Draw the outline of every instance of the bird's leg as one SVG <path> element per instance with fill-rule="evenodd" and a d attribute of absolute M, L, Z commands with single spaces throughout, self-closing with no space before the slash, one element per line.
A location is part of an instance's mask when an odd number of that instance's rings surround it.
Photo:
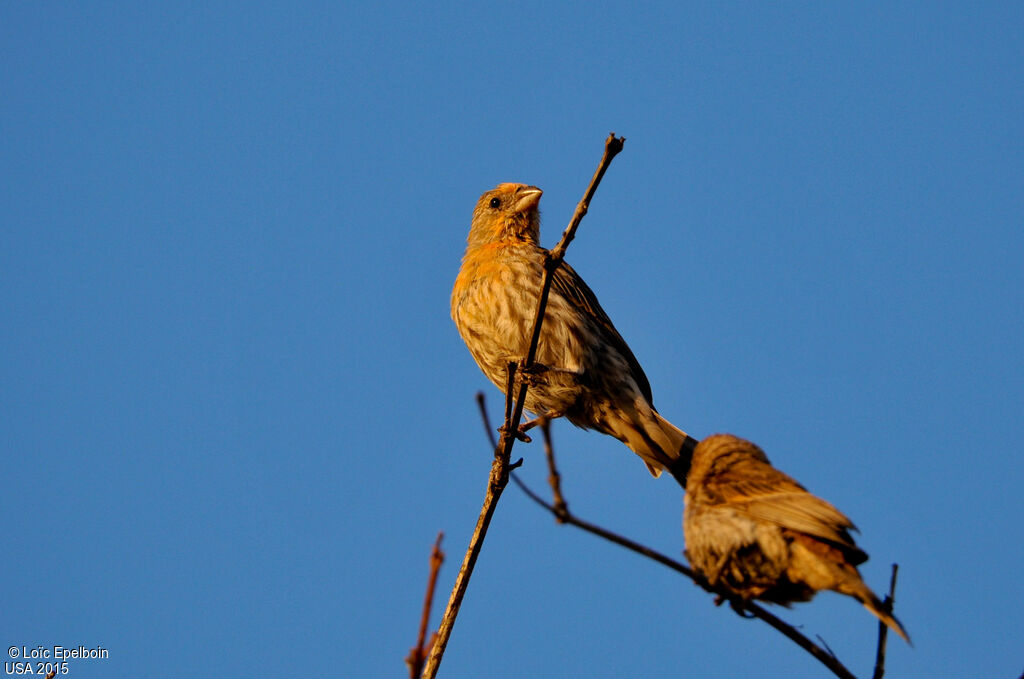
<path fill-rule="evenodd" d="M 704 575 L 709 584 L 715 587 L 718 583 L 722 572 L 730 556 L 728 551 L 721 556 L 711 568 L 705 570 Z M 714 606 L 720 606 L 728 599 L 723 594 L 717 594 L 714 601 Z M 735 611 L 734 603 L 733 607 Z"/>
<path fill-rule="evenodd" d="M 754 614 L 745 607 L 746 599 L 730 599 L 729 602 L 733 611 L 742 618 L 749 619 L 755 617 Z M 721 601 L 716 601 L 716 605 L 720 605 Z"/>
<path fill-rule="evenodd" d="M 519 428 L 519 436 L 525 436 L 525 432 L 541 424 L 546 420 L 550 421 L 564 415 L 564 413 L 551 410 L 540 416 L 521 424 Z M 526 442 L 530 441 L 529 437 L 526 437 Z"/>
<path fill-rule="evenodd" d="M 550 420 L 561 416 L 564 414 L 554 411 L 549 411 L 543 415 L 527 421 L 520 424 L 515 435 L 517 439 L 525 443 L 531 443 L 533 439 L 525 433 L 534 428 L 540 424 L 545 420 Z M 503 425 L 498 430 L 502 435 L 506 431 Z"/>
<path fill-rule="evenodd" d="M 719 558 L 712 568 L 705 570 L 705 576 L 709 583 L 713 585 L 717 585 L 722 572 L 730 556 L 729 552 L 726 552 Z"/>
<path fill-rule="evenodd" d="M 545 375 L 550 369 L 545 365 L 535 361 L 529 368 L 525 368 L 518 364 L 515 373 L 518 384 L 525 384 L 529 389 L 548 384 Z M 541 416 L 520 424 L 515 434 L 516 438 L 525 443 L 531 443 L 532 439 L 525 433 L 537 425 L 544 419 L 552 419 L 562 416 L 563 413 L 550 411 Z M 506 433 L 504 425 L 497 430 L 502 434 Z"/>
<path fill-rule="evenodd" d="M 516 439 L 525 443 L 532 443 L 532 438 L 525 434 L 523 427 L 531 423 L 524 423 L 516 430 L 515 435 Z M 507 430 L 504 424 L 497 429 L 498 433 L 503 436 Z"/>

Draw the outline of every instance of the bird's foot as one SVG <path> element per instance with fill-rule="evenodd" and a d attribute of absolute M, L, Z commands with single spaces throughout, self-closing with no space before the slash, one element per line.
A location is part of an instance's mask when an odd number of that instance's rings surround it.
<path fill-rule="evenodd" d="M 525 427 L 530 422 L 520 425 L 514 433 L 516 439 L 524 443 L 531 443 L 533 439 L 525 433 L 530 427 Z M 502 424 L 497 430 L 501 436 L 504 436 L 507 430 L 506 426 Z"/>
<path fill-rule="evenodd" d="M 749 619 L 755 617 L 753 613 L 746 608 L 745 601 L 741 599 L 728 599 L 730 606 L 734 612 L 742 618 Z M 723 597 L 719 596 L 715 604 L 720 604 Z"/>
<path fill-rule="evenodd" d="M 563 413 L 553 411 L 549 411 L 548 413 L 527 421 L 520 424 L 515 434 L 517 439 L 525 443 L 532 443 L 532 438 L 525 433 L 546 421 L 561 417 Z M 503 425 L 497 430 L 503 435 L 507 429 Z"/>
<path fill-rule="evenodd" d="M 552 420 L 563 416 L 564 413 L 552 410 L 540 416 L 521 424 L 519 428 L 520 435 L 524 435 L 527 431 Z"/>

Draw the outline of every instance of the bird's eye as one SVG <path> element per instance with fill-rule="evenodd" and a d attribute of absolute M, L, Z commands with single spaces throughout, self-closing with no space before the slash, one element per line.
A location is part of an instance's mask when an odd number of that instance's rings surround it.
<path fill-rule="evenodd" d="M 496 197 L 495 197 L 490 200 L 489 205 L 492 208 L 496 208 L 500 207 L 501 203 L 500 199 Z"/>

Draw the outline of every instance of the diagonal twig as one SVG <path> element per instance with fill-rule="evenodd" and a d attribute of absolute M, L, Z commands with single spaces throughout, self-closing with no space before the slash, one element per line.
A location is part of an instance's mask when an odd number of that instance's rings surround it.
<path fill-rule="evenodd" d="M 433 679 L 437 672 L 490 523 L 502 492 L 508 483 L 511 466 L 509 461 L 524 409 L 528 385 L 526 380 L 522 380 L 510 417 L 506 417 L 501 438 L 496 446 L 483 506 L 457 577 L 422 676 L 426 679 Z M 601 180 L 612 160 L 623 149 L 624 139 L 611 133 L 606 140 L 603 156 L 588 187 L 558 245 L 545 258 L 545 272 L 541 295 L 538 301 L 528 352 L 519 368 L 527 371 L 534 366 L 542 324 L 554 273 L 564 258 L 564 254 L 578 227 Z M 507 396 L 514 390 L 510 388 L 506 392 Z M 510 375 L 510 385 L 514 384 Z"/>
<path fill-rule="evenodd" d="M 555 511 L 556 519 L 559 523 L 564 523 L 569 514 L 567 505 L 561 492 L 561 477 L 556 466 L 550 432 L 551 420 L 547 417 L 543 417 L 539 424 L 543 434 L 545 453 L 549 471 L 548 482 L 553 494 L 553 510 Z M 518 485 L 518 477 L 516 480 Z"/>
<path fill-rule="evenodd" d="M 439 532 L 432 550 L 430 560 L 430 572 L 423 605 L 421 618 L 416 645 L 411 649 L 406 661 L 409 672 L 410 679 L 416 679 L 421 675 L 427 655 L 434 641 L 433 636 L 428 642 L 426 635 L 434 594 L 437 578 L 445 556 L 440 547 L 444 532 Z"/>
<path fill-rule="evenodd" d="M 882 679 L 885 671 L 885 661 L 888 632 L 888 626 L 880 620 L 879 623 L 879 630 L 875 665 L 873 675 L 873 679 Z M 898 564 L 893 563 L 892 566 L 889 590 L 888 594 L 883 603 L 885 610 L 891 614 L 894 602 L 894 598 L 898 569 Z"/>

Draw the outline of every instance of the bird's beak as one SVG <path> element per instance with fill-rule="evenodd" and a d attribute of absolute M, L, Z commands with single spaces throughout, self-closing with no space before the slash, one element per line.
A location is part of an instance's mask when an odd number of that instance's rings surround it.
<path fill-rule="evenodd" d="M 542 195 L 542 190 L 532 186 L 520 190 L 517 196 L 517 200 L 514 211 L 522 213 L 536 208 Z"/>

